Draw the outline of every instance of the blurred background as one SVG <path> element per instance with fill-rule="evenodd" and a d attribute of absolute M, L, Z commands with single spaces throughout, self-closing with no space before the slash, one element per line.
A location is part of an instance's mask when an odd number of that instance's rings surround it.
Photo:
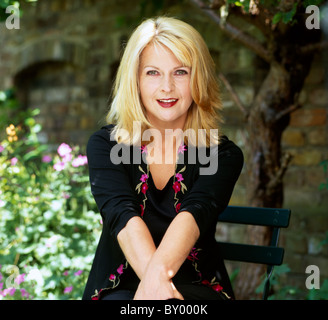
<path fill-rule="evenodd" d="M 191 24 L 203 35 L 215 62 L 222 93 L 224 122 L 223 131 L 242 148 L 245 155 L 245 164 L 230 204 L 290 208 L 292 212 L 290 226 L 281 232 L 280 243 L 285 249 L 284 265 L 275 269 L 271 299 L 328 299 L 328 159 L 327 138 L 328 78 L 327 73 L 328 9 L 326 1 L 245 0 L 241 1 L 223 0 L 203 1 L 141 0 L 137 1 L 97 0 L 54 0 L 18 1 L 0 0 L 1 16 L 0 34 L 0 212 L 0 299 L 77 299 L 81 297 L 102 225 L 89 189 L 87 164 L 84 157 L 86 144 L 90 135 L 105 123 L 104 118 L 109 108 L 111 88 L 124 46 L 134 28 L 145 18 L 163 14 L 179 18 Z M 238 299 L 257 299 L 262 276 L 256 266 L 227 262 Z M 262 229 L 256 237 L 250 228 L 220 224 L 217 229 L 217 238 L 225 241 L 265 243 L 269 230 Z M 305 268 L 314 264 L 320 269 L 320 289 L 307 290 Z M 316 5 L 317 11 L 305 12 L 309 5 Z M 15 6 L 6 13 L 8 5 Z"/>

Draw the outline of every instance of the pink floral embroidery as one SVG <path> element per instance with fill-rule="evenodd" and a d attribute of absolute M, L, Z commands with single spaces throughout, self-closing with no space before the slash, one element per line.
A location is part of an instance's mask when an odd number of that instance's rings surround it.
<path fill-rule="evenodd" d="M 223 290 L 223 287 L 218 284 L 214 285 L 213 284 L 212 289 L 218 292 Z"/>
<path fill-rule="evenodd" d="M 144 194 L 146 194 L 147 189 L 148 191 L 148 187 L 147 183 L 143 183 L 141 188 L 141 192 Z"/>
<path fill-rule="evenodd" d="M 146 145 L 142 145 L 140 148 L 142 152 L 140 153 L 146 153 L 147 155 L 147 146 Z"/>
<path fill-rule="evenodd" d="M 227 299 L 232 299 L 224 290 L 223 292 L 223 287 L 216 281 L 216 277 L 214 277 L 211 281 L 211 282 L 207 280 L 202 280 L 201 283 L 202 284 L 208 287 L 209 287 L 215 291 L 219 293 L 219 292 L 223 294 Z"/>
<path fill-rule="evenodd" d="M 197 256 L 199 251 L 199 249 L 196 249 L 194 246 L 190 252 L 189 257 L 188 255 L 187 259 L 192 261 L 197 260 L 198 260 Z"/>
<path fill-rule="evenodd" d="M 127 263 L 126 259 L 124 263 L 119 265 L 119 266 L 114 273 L 109 275 L 108 280 L 110 281 L 110 285 L 106 288 L 101 288 L 98 293 L 98 290 L 95 290 L 95 294 L 90 298 L 93 300 L 99 300 L 102 292 L 108 290 L 108 289 L 112 289 L 118 286 L 120 282 L 120 277 L 123 273 L 123 270 L 127 268 L 128 266 L 128 261 Z"/>
<path fill-rule="evenodd" d="M 140 191 L 143 195 L 144 194 L 143 204 L 140 204 L 141 210 L 141 217 L 143 217 L 146 206 L 146 203 L 147 197 L 146 193 L 148 189 L 148 183 L 147 183 L 149 176 L 149 168 L 147 165 L 147 173 L 143 170 L 141 166 L 139 164 L 139 169 L 142 173 L 142 174 L 139 180 L 142 181 L 136 186 L 135 191 L 136 189 L 139 195 Z"/>
<path fill-rule="evenodd" d="M 123 269 L 124 265 L 122 264 L 118 267 L 117 272 L 121 275 L 123 273 Z"/>
<path fill-rule="evenodd" d="M 173 188 L 176 194 L 178 192 L 181 190 L 181 186 L 180 182 L 176 181 L 175 181 L 173 185 Z"/>
<path fill-rule="evenodd" d="M 210 283 L 208 280 L 203 280 L 201 283 L 206 286 L 211 288 L 217 292 L 219 292 L 223 290 L 223 287 L 217 282 L 215 282 L 216 278 L 214 277 Z M 230 298 L 224 291 L 223 293 L 229 298 Z"/>
<path fill-rule="evenodd" d="M 180 190 L 183 194 L 187 189 L 186 185 L 182 182 L 184 179 L 182 173 L 186 170 L 186 166 L 184 166 L 181 170 L 177 172 L 174 176 L 173 188 L 175 193 L 174 196 L 174 201 L 175 199 L 174 206 L 177 213 L 180 211 L 181 203 L 179 203 L 179 199 L 177 196 L 178 192 L 180 192 Z"/>
<path fill-rule="evenodd" d="M 185 145 L 183 144 L 181 144 L 178 149 L 178 153 L 182 153 L 183 155 L 183 152 L 187 150 Z"/>

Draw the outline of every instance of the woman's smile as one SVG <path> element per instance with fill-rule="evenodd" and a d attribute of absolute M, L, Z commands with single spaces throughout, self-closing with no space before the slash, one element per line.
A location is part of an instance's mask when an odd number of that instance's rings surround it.
<path fill-rule="evenodd" d="M 170 108 L 174 106 L 178 101 L 180 99 L 169 98 L 171 99 L 158 99 L 157 101 L 160 106 L 164 108 Z"/>

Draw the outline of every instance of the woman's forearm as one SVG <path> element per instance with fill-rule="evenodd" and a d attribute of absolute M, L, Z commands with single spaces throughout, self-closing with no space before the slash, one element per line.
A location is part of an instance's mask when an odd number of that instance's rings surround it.
<path fill-rule="evenodd" d="M 143 220 L 139 217 L 132 217 L 128 222 L 124 228 L 119 232 L 117 238 L 120 246 L 127 260 L 139 278 L 140 281 L 146 268 L 156 249 L 156 248 L 151 235 L 146 225 Z"/>
<path fill-rule="evenodd" d="M 167 230 L 158 248 L 153 254 L 143 275 L 136 293 L 134 299 L 138 300 L 142 299 L 169 299 L 173 298 L 178 299 L 183 299 L 183 297 L 175 287 L 171 279 L 172 279 L 189 254 L 192 248 L 199 236 L 199 229 L 192 215 L 188 212 L 180 212 L 173 220 Z"/>
<path fill-rule="evenodd" d="M 199 237 L 199 229 L 196 222 L 193 217 L 189 212 L 185 211 L 179 213 L 174 219 L 167 230 L 160 244 L 149 263 L 149 268 L 159 269 L 162 274 L 170 279 L 175 275 L 188 256 L 195 243 Z"/>
<path fill-rule="evenodd" d="M 146 270 L 151 272 L 164 279 L 170 279 L 176 274 L 180 267 L 187 257 L 199 236 L 199 229 L 192 215 L 188 212 L 180 212 L 173 220 L 167 230 L 158 248 L 156 249 L 151 235 L 146 225 L 142 219 L 138 217 L 131 218 L 125 227 L 119 233 L 117 238 L 121 248 L 126 258 L 136 273 L 140 280 L 141 280 Z"/>

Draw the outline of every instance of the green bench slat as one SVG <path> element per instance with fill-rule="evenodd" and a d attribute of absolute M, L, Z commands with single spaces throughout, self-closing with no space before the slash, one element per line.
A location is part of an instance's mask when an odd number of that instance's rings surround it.
<path fill-rule="evenodd" d="M 290 220 L 291 210 L 287 209 L 277 208 L 244 207 L 238 206 L 229 206 L 218 216 L 218 222 L 224 222 L 249 225 L 255 225 L 271 227 L 273 228 L 270 244 L 270 246 L 263 246 L 246 244 L 222 242 L 217 241 L 217 247 L 218 255 L 222 257 L 225 260 L 229 260 L 254 263 L 263 264 L 267 265 L 267 273 L 263 293 L 263 299 L 266 300 L 269 294 L 270 284 L 270 279 L 274 265 L 282 265 L 284 254 L 284 249 L 280 247 L 277 247 L 279 236 L 279 232 L 280 228 L 287 228 Z"/>
<path fill-rule="evenodd" d="M 279 247 L 264 246 L 260 246 L 244 244 L 231 243 L 221 242 L 217 242 L 219 253 L 221 257 L 225 260 L 241 261 L 246 262 L 263 264 L 274 265 L 281 265 L 283 261 L 284 249 Z"/>
<path fill-rule="evenodd" d="M 260 225 L 264 226 L 281 227 L 288 228 L 290 217 L 290 209 L 272 208 L 248 207 L 228 206 L 219 216 L 218 221 L 222 222 L 226 222 L 243 224 Z"/>

